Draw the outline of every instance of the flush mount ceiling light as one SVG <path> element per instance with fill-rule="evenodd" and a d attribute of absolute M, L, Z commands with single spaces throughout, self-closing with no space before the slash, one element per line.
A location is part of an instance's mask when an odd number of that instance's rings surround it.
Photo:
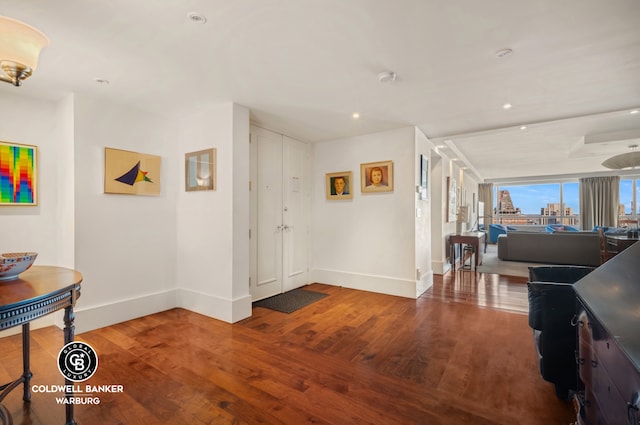
<path fill-rule="evenodd" d="M 397 77 L 397 73 L 390 71 L 385 71 L 378 74 L 378 78 L 379 82 L 384 83 L 392 82 L 396 81 Z"/>
<path fill-rule="evenodd" d="M 358 119 L 360 118 L 360 114 L 356 112 L 355 111 L 352 115 L 352 118 L 357 120 Z"/>
<path fill-rule="evenodd" d="M 502 108 L 506 110 L 511 109 L 513 105 L 509 103 L 506 103 L 502 105 Z"/>
<path fill-rule="evenodd" d="M 0 16 L 0 66 L 6 75 L 0 75 L 0 80 L 18 86 L 35 71 L 41 49 L 49 44 L 49 40 L 43 33 L 27 24 L 11 18 Z"/>
<path fill-rule="evenodd" d="M 635 109 L 635 110 L 630 111 L 630 114 L 636 114 L 640 113 L 640 110 Z"/>
<path fill-rule="evenodd" d="M 192 12 L 187 15 L 188 19 L 195 23 L 202 24 L 206 24 L 207 20 L 205 16 L 199 13 L 195 12 Z"/>
<path fill-rule="evenodd" d="M 513 52 L 513 50 L 508 48 L 503 49 L 499 50 L 496 52 L 496 56 L 499 58 L 504 58 L 510 56 Z"/>
<path fill-rule="evenodd" d="M 631 151 L 626 153 L 614 156 L 604 161 L 602 164 L 605 167 L 618 170 L 623 169 L 631 169 L 640 167 L 640 151 L 637 151 L 638 145 L 636 144 L 627 146 Z"/>

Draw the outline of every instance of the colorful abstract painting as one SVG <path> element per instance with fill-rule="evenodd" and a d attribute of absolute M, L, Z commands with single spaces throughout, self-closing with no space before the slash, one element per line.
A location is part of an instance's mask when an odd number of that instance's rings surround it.
<path fill-rule="evenodd" d="M 0 205 L 37 205 L 37 147 L 26 145 L 4 142 L 0 142 Z"/>
<path fill-rule="evenodd" d="M 105 193 L 152 195 L 160 195 L 160 168 L 161 158 L 158 156 L 109 148 L 105 148 L 105 172 L 104 189 Z"/>

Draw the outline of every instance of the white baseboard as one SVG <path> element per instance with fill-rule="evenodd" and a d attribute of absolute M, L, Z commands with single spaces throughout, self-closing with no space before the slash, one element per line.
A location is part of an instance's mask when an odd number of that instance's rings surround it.
<path fill-rule="evenodd" d="M 234 323 L 251 316 L 252 312 L 251 294 L 232 300 L 183 288 L 179 288 L 177 295 L 177 306 L 210 317 L 230 323 Z"/>
<path fill-rule="evenodd" d="M 432 265 L 433 271 L 434 274 L 443 275 L 448 272 L 451 268 L 451 263 L 448 261 L 432 261 Z"/>
<path fill-rule="evenodd" d="M 74 309 L 75 317 L 75 333 L 78 334 L 122 322 L 171 309 L 176 307 L 177 294 L 175 289 L 165 291 L 97 306 L 90 306 Z M 62 316 L 56 316 L 56 325 L 63 328 Z"/>
<path fill-rule="evenodd" d="M 416 298 L 421 295 L 433 286 L 433 282 L 434 272 L 430 271 L 420 278 L 416 283 Z"/>
<path fill-rule="evenodd" d="M 310 273 L 311 281 L 321 283 L 355 289 L 415 299 L 417 296 L 416 281 L 382 276 L 378 276 L 323 269 L 313 269 Z"/>

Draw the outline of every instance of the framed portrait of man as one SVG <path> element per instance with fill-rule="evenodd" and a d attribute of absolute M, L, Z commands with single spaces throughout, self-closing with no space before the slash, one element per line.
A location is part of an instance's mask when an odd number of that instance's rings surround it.
<path fill-rule="evenodd" d="M 382 161 L 380 162 L 365 163 L 361 164 L 361 190 L 363 193 L 374 192 L 393 192 L 393 161 Z"/>
<path fill-rule="evenodd" d="M 352 185 L 353 180 L 351 171 L 344 171 L 342 172 L 326 173 L 326 199 L 333 200 L 352 199 L 353 196 Z"/>

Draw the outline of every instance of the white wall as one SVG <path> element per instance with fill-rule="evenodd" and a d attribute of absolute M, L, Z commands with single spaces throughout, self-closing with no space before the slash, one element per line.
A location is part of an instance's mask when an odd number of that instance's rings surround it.
<path fill-rule="evenodd" d="M 315 144 L 313 148 L 313 175 L 311 257 L 311 281 L 415 298 L 416 292 L 415 186 L 417 181 L 415 172 L 416 156 L 415 152 L 416 136 L 413 126 L 402 129 Z M 394 191 L 381 193 L 360 193 L 360 164 L 387 160 L 394 161 Z M 333 201 L 325 200 L 325 173 L 352 171 L 354 179 L 353 191 L 354 195 L 352 200 Z"/>
<path fill-rule="evenodd" d="M 181 176 L 177 199 L 177 281 L 179 288 L 178 305 L 231 323 L 251 316 L 251 299 L 249 293 L 249 186 L 249 112 L 247 108 L 230 103 L 199 105 L 181 118 L 178 155 L 181 166 L 184 162 L 184 153 L 215 147 L 217 151 L 216 191 L 184 192 L 184 175 Z"/>
<path fill-rule="evenodd" d="M 73 215 L 73 199 L 72 168 L 64 161 L 73 156 L 73 146 L 69 144 L 69 131 L 72 121 L 67 100 L 59 102 L 38 100 L 5 92 L 0 99 L 0 140 L 15 143 L 34 145 L 38 148 L 37 176 L 38 180 L 38 206 L 0 206 L 0 214 L 3 231 L 0 240 L 0 252 L 34 251 L 38 253 L 35 265 L 54 265 L 73 268 L 73 253 L 74 234 L 72 229 Z M 53 324 L 55 317 L 50 315 L 32 324 L 34 328 Z M 20 327 L 0 333 L 3 336 L 18 332 Z"/>
<path fill-rule="evenodd" d="M 431 210 L 431 196 L 429 193 L 426 200 L 420 198 L 419 194 L 415 193 L 415 251 L 416 283 L 416 296 L 420 295 L 433 285 L 433 272 L 431 260 L 432 221 Z M 427 159 L 427 170 L 432 165 L 431 156 L 431 145 L 426 136 L 419 129 L 415 128 L 415 181 L 417 186 L 420 182 L 421 166 L 421 155 Z M 430 192 L 433 181 L 428 187 Z M 429 174 L 427 174 L 428 182 L 430 179 Z"/>
<path fill-rule="evenodd" d="M 76 332 L 92 329 L 175 307 L 176 303 L 176 214 L 177 188 L 180 181 L 176 152 L 177 127 L 168 119 L 128 107 L 76 96 L 74 110 L 75 156 L 75 268 L 83 273 L 82 295 L 76 307 Z M 106 147 L 161 156 L 161 191 L 159 196 L 104 194 L 104 151 Z"/>
<path fill-rule="evenodd" d="M 3 230 L 0 245 L 0 252 L 34 251 L 39 253 L 35 265 L 60 265 L 58 248 L 60 240 L 68 237 L 57 224 L 63 207 L 59 205 L 59 200 L 73 198 L 73 187 L 59 185 L 65 171 L 65 165 L 57 160 L 60 155 L 69 154 L 65 150 L 70 149 L 64 140 L 65 132 L 60 130 L 59 112 L 60 106 L 56 103 L 3 93 L 0 102 L 0 140 L 15 143 L 34 145 L 38 147 L 38 206 L 0 206 Z"/>

